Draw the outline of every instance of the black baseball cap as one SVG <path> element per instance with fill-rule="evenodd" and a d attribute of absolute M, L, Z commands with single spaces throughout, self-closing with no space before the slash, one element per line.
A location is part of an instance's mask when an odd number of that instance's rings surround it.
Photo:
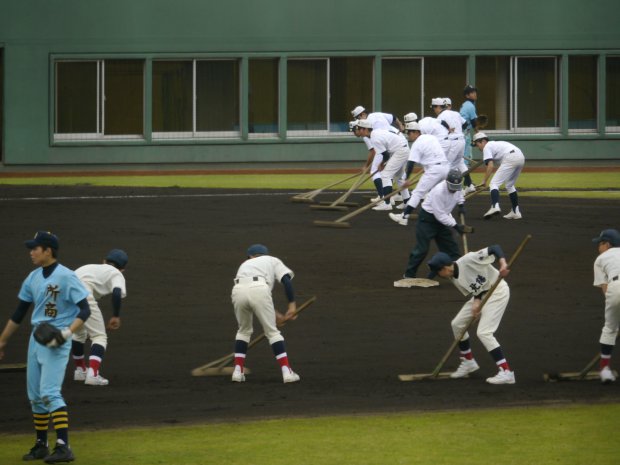
<path fill-rule="evenodd" d="M 437 252 L 427 263 L 431 271 L 428 276 L 428 279 L 431 279 L 435 277 L 443 267 L 451 265 L 453 261 L 449 255 L 443 252 Z"/>
<path fill-rule="evenodd" d="M 476 92 L 477 92 L 477 88 L 476 87 L 469 84 L 466 86 L 465 87 L 463 93 L 465 96 L 470 93 L 475 91 Z"/>
<path fill-rule="evenodd" d="M 598 237 L 592 239 L 592 242 L 597 244 L 601 242 L 608 242 L 613 246 L 611 247 L 616 247 L 620 246 L 620 231 L 613 229 L 607 229 L 602 231 Z"/>
<path fill-rule="evenodd" d="M 33 249 L 36 247 L 39 246 L 50 248 L 57 250 L 59 249 L 59 244 L 58 237 L 52 233 L 48 231 L 38 231 L 32 240 L 25 241 L 26 248 Z"/>

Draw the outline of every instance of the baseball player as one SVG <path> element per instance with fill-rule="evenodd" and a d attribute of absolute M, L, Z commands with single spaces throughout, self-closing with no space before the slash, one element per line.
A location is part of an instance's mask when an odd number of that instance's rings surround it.
<path fill-rule="evenodd" d="M 463 160 L 465 141 L 463 131 L 463 127 L 466 123 L 459 113 L 451 110 L 451 100 L 448 98 L 432 98 L 431 107 L 436 115 L 437 119 L 449 132 L 448 138 L 450 143 L 448 151 L 446 155 L 450 164 L 450 168 L 457 168 L 463 173 L 468 170 Z"/>
<path fill-rule="evenodd" d="M 402 132 L 405 128 L 398 118 L 393 115 L 388 113 L 374 112 L 370 113 L 362 106 L 356 106 L 351 112 L 353 118 L 359 120 L 368 119 L 372 124 L 374 129 L 385 129 L 392 130 L 396 129 L 398 132 Z"/>
<path fill-rule="evenodd" d="M 476 102 L 478 97 L 477 92 L 477 88 L 469 84 L 465 86 L 463 93 L 465 99 L 459 111 L 460 114 L 466 122 L 466 127 L 464 131 L 465 138 L 464 159 L 465 164 L 469 166 L 469 159 L 471 159 L 471 144 L 473 133 L 477 124 Z M 475 191 L 475 186 L 472 182 L 469 173 L 464 176 L 465 193 L 471 192 Z"/>
<path fill-rule="evenodd" d="M 403 211 L 403 216 L 406 220 L 411 213 L 415 210 L 424 196 L 436 185 L 440 182 L 446 179 L 449 169 L 449 165 L 444 152 L 436 137 L 429 134 L 422 134 L 419 124 L 415 122 L 409 122 L 406 126 L 407 139 L 412 143 L 407 163 L 406 172 L 407 178 L 412 171 L 416 163 L 420 164 L 423 168 L 424 172 L 410 196 Z M 404 188 L 409 186 L 411 182 L 408 181 L 403 184 Z"/>
<path fill-rule="evenodd" d="M 78 331 L 91 313 L 87 301 L 88 293 L 74 272 L 57 262 L 59 243 L 57 236 L 49 232 L 39 230 L 33 239 L 24 243 L 29 250 L 32 263 L 37 267 L 24 281 L 18 295 L 19 302 L 15 311 L 7 323 L 0 337 L 0 360 L 4 355 L 4 350 L 11 336 L 16 332 L 30 307 L 34 304 L 31 322 L 34 329 L 29 341 L 27 368 L 27 390 L 32 409 L 36 438 L 35 446 L 22 458 L 26 461 L 42 459 L 47 463 L 67 462 L 75 459 L 69 444 L 68 433 L 69 422 L 66 403 L 61 393 L 61 388 L 70 354 L 72 333 Z M 49 454 L 48 441 L 48 425 L 51 418 L 56 433 L 57 439 L 53 452 Z M 43 330 L 48 331 L 47 335 L 39 336 Z"/>
<path fill-rule="evenodd" d="M 498 366 L 498 374 L 485 380 L 491 384 L 515 384 L 515 376 L 504 356 L 501 346 L 494 336 L 509 302 L 510 292 L 508 284 L 503 279 L 488 299 L 485 306 L 481 308 L 482 297 L 496 282 L 499 276 L 506 277 L 510 271 L 500 245 L 493 245 L 475 252 L 471 252 L 456 260 L 442 252 L 435 254 L 428 263 L 432 278 L 436 275 L 451 280 L 457 289 L 466 296 L 473 295 L 463 306 L 451 323 L 454 336 L 459 337 L 462 331 L 469 325 L 473 318 L 480 318 L 477 331 L 478 337 Z M 468 333 L 466 331 L 459 343 L 461 363 L 456 371 L 450 374 L 451 378 L 463 378 L 480 368 L 472 355 Z M 499 264 L 499 272 L 492 264 L 497 257 Z"/>
<path fill-rule="evenodd" d="M 235 314 L 238 324 L 238 329 L 235 340 L 235 365 L 232 377 L 233 382 L 245 382 L 244 365 L 247 349 L 253 330 L 253 314 L 257 317 L 271 346 L 276 359 L 280 366 L 284 383 L 294 383 L 300 381 L 300 376 L 291 369 L 286 351 L 284 339 L 277 327 L 277 323 L 295 318 L 296 306 L 293 287 L 291 281 L 295 274 L 279 259 L 269 255 L 267 247 L 261 244 L 256 244 L 249 247 L 247 251 L 247 260 L 242 263 L 238 270 L 235 278 L 231 296 Z M 275 310 L 271 292 L 275 281 L 282 282 L 289 303 L 285 316 Z"/>
<path fill-rule="evenodd" d="M 418 121 L 421 134 L 429 134 L 436 137 L 445 154 L 447 159 L 450 150 L 451 144 L 449 137 L 449 133 L 448 129 L 435 118 L 431 117 L 424 117 Z"/>
<path fill-rule="evenodd" d="M 605 321 L 600 338 L 601 353 L 600 364 L 600 380 L 606 384 L 615 381 L 615 377 L 610 368 L 611 355 L 613 350 L 620 326 L 620 231 L 613 229 L 607 229 L 602 231 L 598 237 L 594 238 L 593 242 L 597 244 L 599 254 L 594 263 L 594 286 L 600 287 L 605 297 Z"/>
<path fill-rule="evenodd" d="M 100 386 L 107 386 L 110 382 L 100 375 L 99 371 L 107 346 L 107 338 L 105 322 L 97 301 L 108 294 L 112 296 L 113 315 L 108 322 L 108 328 L 114 330 L 119 329 L 121 324 L 120 313 L 122 299 L 126 297 L 126 285 L 123 272 L 128 262 L 128 256 L 123 250 L 113 249 L 106 256 L 103 264 L 90 264 L 81 267 L 74 271 L 89 292 L 88 301 L 91 313 L 88 320 L 81 329 L 74 334 L 72 342 L 72 354 L 75 365 L 74 380 L 83 382 L 87 385 Z M 87 368 L 84 356 L 84 347 L 87 337 L 91 340 L 89 363 Z"/>
<path fill-rule="evenodd" d="M 392 205 L 389 199 L 385 199 L 392 191 L 392 185 L 393 179 L 397 179 L 398 184 L 403 186 L 405 182 L 402 178 L 407 161 L 408 153 L 408 146 L 407 141 L 402 134 L 393 132 L 385 129 L 373 129 L 372 124 L 367 120 L 358 120 L 356 124 L 359 132 L 362 137 L 369 137 L 372 145 L 376 152 L 382 156 L 382 160 L 380 168 L 382 187 L 382 195 L 385 200 L 373 208 L 373 210 L 380 211 L 392 211 Z M 409 198 L 409 192 L 404 188 L 401 193 L 404 202 Z"/>
<path fill-rule="evenodd" d="M 524 166 L 525 161 L 524 156 L 520 149 L 512 144 L 502 141 L 489 141 L 487 134 L 480 132 L 473 136 L 472 145 L 480 149 L 483 155 L 483 160 L 486 165 L 486 170 L 482 186 L 486 186 L 489 178 L 493 172 L 496 163 L 499 167 L 490 182 L 491 208 L 484 214 L 484 218 L 488 219 L 501 213 L 499 205 L 499 189 L 504 183 L 512 205 L 512 209 L 508 214 L 504 215 L 504 219 L 521 219 L 522 215 L 519 208 L 518 196 L 515 184 Z"/>
<path fill-rule="evenodd" d="M 427 256 L 431 241 L 434 239 L 439 250 L 446 253 L 450 257 L 456 260 L 460 255 L 459 247 L 454 238 L 452 230 L 454 229 L 461 235 L 465 230 L 464 225 L 458 224 L 451 213 L 457 204 L 460 212 L 464 212 L 464 198 L 461 188 L 462 176 L 458 170 L 452 170 L 445 181 L 438 184 L 427 194 L 422 204 L 416 226 L 416 244 L 410 253 L 406 270 L 403 278 L 415 278 L 419 267 Z M 396 214 L 390 214 L 390 218 L 401 225 L 407 225 L 408 219 Z"/>

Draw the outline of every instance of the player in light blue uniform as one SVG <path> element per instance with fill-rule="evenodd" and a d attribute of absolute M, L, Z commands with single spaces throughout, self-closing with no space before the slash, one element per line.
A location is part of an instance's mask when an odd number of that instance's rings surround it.
<path fill-rule="evenodd" d="M 52 233 L 41 231 L 36 234 L 34 239 L 26 242 L 32 261 L 38 268 L 31 272 L 24 281 L 18 295 L 19 303 L 0 336 L 0 360 L 4 354 L 4 349 L 9 339 L 18 329 L 30 306 L 34 304 L 31 322 L 33 328 L 45 321 L 61 330 L 65 342 L 55 347 L 46 346 L 35 341 L 32 333 L 29 341 L 27 371 L 27 389 L 32 408 L 36 437 L 35 445 L 22 459 L 27 461 L 41 459 L 48 463 L 66 462 L 75 460 L 68 441 L 68 415 L 66 403 L 61 394 L 61 388 L 70 354 L 72 333 L 81 327 L 90 314 L 89 306 L 87 300 L 88 292 L 77 277 L 74 272 L 57 262 L 58 238 Z M 47 439 L 48 427 L 51 418 L 57 436 L 57 441 L 53 453 L 49 454 Z"/>
<path fill-rule="evenodd" d="M 464 159 L 466 166 L 470 164 L 468 160 L 472 157 L 471 148 L 471 142 L 477 118 L 475 103 L 477 99 L 477 88 L 468 84 L 464 89 L 464 94 L 465 100 L 461 107 L 459 112 L 466 121 L 467 125 L 464 131 L 465 135 L 465 146 Z M 466 174 L 464 177 L 464 184 L 467 193 L 474 190 L 472 181 L 470 175 Z"/>

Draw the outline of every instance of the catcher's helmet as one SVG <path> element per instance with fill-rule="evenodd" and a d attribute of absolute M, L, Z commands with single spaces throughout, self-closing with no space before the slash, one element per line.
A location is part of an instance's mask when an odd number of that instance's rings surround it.
<path fill-rule="evenodd" d="M 455 192 L 461 190 L 462 186 L 462 180 L 463 178 L 461 172 L 457 169 L 453 169 L 449 171 L 446 181 L 448 188 L 451 192 Z"/>

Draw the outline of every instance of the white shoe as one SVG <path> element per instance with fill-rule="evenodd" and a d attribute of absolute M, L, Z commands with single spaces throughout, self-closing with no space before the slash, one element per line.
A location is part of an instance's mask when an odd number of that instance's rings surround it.
<path fill-rule="evenodd" d="M 373 197 L 375 198 L 370 199 L 370 203 L 373 203 L 377 202 L 382 199 L 382 197 L 378 195 L 379 196 Z"/>
<path fill-rule="evenodd" d="M 487 378 L 486 381 L 491 384 L 515 384 L 515 376 L 513 371 L 505 370 L 500 367 L 499 372 L 493 377 Z"/>
<path fill-rule="evenodd" d="M 404 210 L 405 209 L 407 205 L 406 202 L 404 202 L 400 203 L 400 204 L 396 206 L 396 209 L 400 210 Z"/>
<path fill-rule="evenodd" d="M 477 363 L 474 359 L 469 360 L 461 357 L 461 362 L 459 366 L 456 371 L 450 374 L 450 377 L 454 379 L 467 377 L 471 373 L 479 369 L 479 365 Z"/>
<path fill-rule="evenodd" d="M 601 382 L 604 384 L 608 384 L 613 382 L 617 379 L 611 370 L 608 366 L 602 369 L 599 374 L 600 376 Z"/>
<path fill-rule="evenodd" d="M 109 383 L 109 381 L 101 376 L 100 374 L 94 375 L 94 371 L 90 368 L 89 368 L 84 381 L 86 385 L 101 386 L 107 386 Z"/>
<path fill-rule="evenodd" d="M 476 191 L 476 187 L 474 184 L 470 184 L 470 185 L 464 188 L 464 194 L 471 193 Z"/>
<path fill-rule="evenodd" d="M 484 219 L 488 219 L 495 215 L 500 214 L 501 214 L 501 209 L 500 209 L 498 204 L 494 204 L 484 215 Z"/>
<path fill-rule="evenodd" d="M 389 213 L 389 216 L 392 220 L 401 225 L 406 226 L 408 225 L 408 219 L 404 218 L 402 214 L 394 213 Z"/>
<path fill-rule="evenodd" d="M 521 219 L 522 217 L 518 206 L 515 211 L 513 211 L 511 210 L 508 214 L 503 216 L 506 219 Z"/>
<path fill-rule="evenodd" d="M 283 376 L 283 383 L 294 383 L 300 381 L 300 376 L 296 373 L 294 372 L 290 369 L 287 370 L 282 372 Z"/>
<path fill-rule="evenodd" d="M 391 198 L 396 202 L 402 202 L 403 200 L 403 198 L 401 194 L 396 194 Z"/>
<path fill-rule="evenodd" d="M 233 382 L 245 382 L 245 377 L 244 373 L 240 370 L 234 370 L 232 375 L 231 380 Z"/>
<path fill-rule="evenodd" d="M 74 381 L 85 381 L 87 375 L 87 371 L 83 369 L 79 368 L 76 368 L 74 372 L 74 378 L 73 376 Z"/>
<path fill-rule="evenodd" d="M 376 206 L 372 208 L 373 210 L 378 211 L 391 211 L 392 209 L 392 205 L 390 204 L 386 204 L 385 202 L 381 202 Z"/>

